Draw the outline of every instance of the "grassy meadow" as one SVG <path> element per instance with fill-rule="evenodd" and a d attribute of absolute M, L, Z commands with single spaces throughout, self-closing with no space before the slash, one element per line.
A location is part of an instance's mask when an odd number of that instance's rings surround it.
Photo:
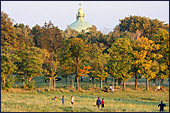
<path fill-rule="evenodd" d="M 15 84 L 13 88 L 7 91 L 5 91 L 1 90 L 1 112 L 159 112 L 158 104 L 159 104 L 162 99 L 165 104 L 166 104 L 165 111 L 165 112 L 169 112 L 169 87 L 167 86 L 164 87 L 165 91 L 162 91 L 158 92 L 154 90 L 156 86 L 150 86 L 150 91 L 145 91 L 145 86 L 143 85 L 139 85 L 139 90 L 137 91 L 134 90 L 134 85 L 127 84 L 127 91 L 122 91 L 122 86 L 119 86 L 119 89 L 115 89 L 115 92 L 104 92 L 99 89 L 99 84 L 97 81 L 96 88 L 92 88 L 90 82 L 86 81 L 80 82 L 81 89 L 78 93 L 75 89 L 68 88 L 69 84 L 64 82 L 65 80 L 60 81 L 56 82 L 56 89 L 54 90 L 48 91 L 48 84 L 46 83 L 41 83 L 42 79 L 40 76 L 39 80 L 37 77 L 37 80 L 35 84 L 35 89 L 31 91 L 27 89 L 25 89 L 19 88 L 19 84 Z M 97 108 L 96 103 L 96 102 L 98 95 L 101 99 L 104 98 L 105 103 L 105 107 L 103 108 Z M 74 105 L 71 105 L 71 98 L 72 94 L 75 98 L 75 102 Z M 61 99 L 64 94 L 65 98 L 65 103 L 63 106 Z M 51 99 L 57 95 L 58 99 L 59 100 L 53 100 Z M 106 85 L 106 87 L 110 85 L 111 81 L 107 81 L 109 82 L 108 84 L 104 84 L 104 88 Z"/>

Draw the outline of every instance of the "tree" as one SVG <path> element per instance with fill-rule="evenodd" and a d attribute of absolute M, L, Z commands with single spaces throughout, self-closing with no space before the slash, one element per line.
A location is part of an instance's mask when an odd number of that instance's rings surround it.
<path fill-rule="evenodd" d="M 16 47 L 18 44 L 19 46 L 19 44 L 16 39 L 17 39 L 17 34 L 16 36 L 14 25 L 13 27 L 12 19 L 9 18 L 7 14 L 2 11 L 1 14 L 1 46 L 4 46 L 6 42 L 10 44 L 11 46 Z"/>
<path fill-rule="evenodd" d="M 92 72 L 92 76 L 100 80 L 100 86 L 101 90 L 103 87 L 102 82 L 107 76 L 108 78 L 108 73 L 106 71 L 106 66 L 105 66 L 107 63 L 108 55 L 105 53 L 104 55 L 103 52 L 104 48 L 97 47 L 99 46 L 95 43 L 91 46 L 90 51 L 91 61 L 90 61 L 93 68 L 94 69 L 90 72 Z"/>
<path fill-rule="evenodd" d="M 4 44 L 1 48 L 1 79 L 3 82 L 2 87 L 3 85 L 3 88 L 8 85 L 6 83 L 8 77 L 13 73 L 16 72 L 17 68 L 17 67 L 15 63 L 18 59 L 18 57 L 16 53 L 16 49 L 12 48 L 9 44 L 10 43 L 4 43 Z"/>
<path fill-rule="evenodd" d="M 151 45 L 152 43 L 152 41 L 150 41 L 146 38 L 144 37 L 140 37 L 142 38 L 139 38 L 132 43 L 133 51 L 133 56 L 132 58 L 133 62 L 131 70 L 131 73 L 132 71 L 135 77 L 135 88 L 137 91 L 137 80 L 142 77 L 140 76 L 141 74 L 142 66 L 144 63 L 146 59 L 146 56 L 149 50 L 152 49 L 153 49 Z"/>
<path fill-rule="evenodd" d="M 64 55 L 63 57 L 68 60 L 65 61 L 68 61 L 69 59 L 69 65 L 74 65 L 75 67 L 76 78 L 77 82 L 76 81 L 77 85 L 77 90 L 79 90 L 79 79 L 80 73 L 79 75 L 80 71 L 79 73 L 80 69 L 80 67 L 83 66 L 88 59 L 88 45 L 86 45 L 84 41 L 80 38 L 72 38 L 68 39 L 65 46 L 64 47 Z"/>
<path fill-rule="evenodd" d="M 110 67 L 113 66 L 111 69 L 113 69 L 113 74 L 118 76 L 119 79 L 120 77 L 123 81 L 123 89 L 126 90 L 126 81 L 132 77 L 132 74 L 130 72 L 132 61 L 131 62 L 132 51 L 131 42 L 129 38 L 117 38 L 112 46 L 108 50 L 110 57 L 109 63 L 110 62 L 113 62 L 111 63 L 110 63 Z"/>
<path fill-rule="evenodd" d="M 18 50 L 18 56 L 20 57 L 20 61 L 16 64 L 18 64 L 18 72 L 22 72 L 24 74 L 21 74 L 17 77 L 21 78 L 22 76 L 22 80 L 29 88 L 33 88 L 33 85 L 34 81 L 31 81 L 33 77 L 38 76 L 42 73 L 43 69 L 42 70 L 43 59 L 49 54 L 44 53 L 44 50 L 41 49 L 36 47 L 30 47 L 23 44 L 22 47 L 22 49 Z"/>
<path fill-rule="evenodd" d="M 141 31 L 141 36 L 148 37 L 156 33 L 158 28 L 166 29 L 166 31 L 169 27 L 170 26 L 166 24 L 165 25 L 163 21 L 159 21 L 158 19 L 151 19 L 146 17 L 136 16 L 128 16 L 130 17 L 126 17 L 123 19 L 119 20 L 120 22 L 119 26 L 118 26 L 120 30 L 120 31 L 127 32 L 125 31 L 135 33 L 138 31 Z"/>
<path fill-rule="evenodd" d="M 41 25 L 40 27 L 37 23 L 31 30 L 31 34 L 33 35 L 33 41 L 36 47 L 40 46 L 38 44 L 38 39 L 39 41 L 38 37 L 39 38 L 42 31 L 40 30 L 42 30 Z"/>
<path fill-rule="evenodd" d="M 64 39 L 74 38 L 77 37 L 78 33 L 79 32 L 73 29 L 71 29 L 68 25 L 68 29 L 67 29 L 62 33 L 62 37 L 64 37 Z"/>
<path fill-rule="evenodd" d="M 132 70 L 135 74 L 135 81 L 136 81 L 138 76 L 136 75 L 143 74 L 143 76 L 141 76 L 146 78 L 146 89 L 149 90 L 149 86 L 148 81 L 154 78 L 156 74 L 157 70 L 153 69 L 153 64 L 154 64 L 156 68 L 157 65 L 155 63 L 157 59 L 159 59 L 163 56 L 159 54 L 156 54 L 155 52 L 159 47 L 152 42 L 154 41 L 147 39 L 149 38 L 144 37 L 138 38 L 133 45 L 134 50 L 133 55 L 133 66 Z M 135 83 L 135 88 L 137 84 L 137 82 L 136 82 Z"/>
<path fill-rule="evenodd" d="M 162 87 L 162 84 L 163 80 L 164 80 L 169 77 L 169 32 L 167 30 L 163 29 L 158 29 L 157 33 L 150 38 L 150 39 L 154 41 L 155 44 L 159 47 L 155 53 L 158 54 L 160 54 L 162 57 L 156 61 L 159 63 L 159 71 L 157 75 L 157 78 L 160 79 L 160 83 Z"/>
<path fill-rule="evenodd" d="M 31 33 L 31 30 L 28 25 L 20 24 L 22 23 L 18 24 L 18 23 L 14 25 L 16 34 L 17 36 L 17 42 L 19 42 L 19 43 L 18 47 L 20 48 L 17 49 L 21 48 L 19 47 L 21 44 L 21 43 L 25 43 L 24 44 L 31 47 L 32 46 L 34 46 L 33 37 Z"/>
<path fill-rule="evenodd" d="M 156 77 L 156 75 L 159 71 L 159 66 L 157 62 L 155 61 L 153 62 L 152 60 L 148 61 L 146 59 L 145 63 L 142 64 L 143 68 L 144 75 L 143 73 L 143 75 L 146 79 L 146 90 L 149 91 L 149 80 L 150 80 Z"/>
<path fill-rule="evenodd" d="M 56 78 L 54 76 L 58 68 L 57 66 L 58 64 L 58 57 L 56 56 L 57 54 L 57 49 L 62 47 L 62 41 L 63 39 L 61 33 L 59 29 L 53 25 L 51 21 L 48 22 L 50 23 L 46 23 L 46 21 L 44 25 L 41 30 L 38 26 L 35 26 L 33 32 L 33 33 L 38 34 L 38 36 L 34 38 L 37 46 L 38 47 L 42 49 L 46 49 L 50 54 L 50 60 L 49 58 L 50 68 L 50 76 L 49 80 L 50 78 L 49 84 L 52 84 L 53 84 L 53 85 L 53 89 L 55 85 L 55 81 L 54 84 L 53 83 L 54 80 L 52 79 Z M 47 63 L 47 67 L 49 66 Z M 48 67 L 47 71 L 49 69 Z M 36 31 L 37 29 L 37 33 Z"/>

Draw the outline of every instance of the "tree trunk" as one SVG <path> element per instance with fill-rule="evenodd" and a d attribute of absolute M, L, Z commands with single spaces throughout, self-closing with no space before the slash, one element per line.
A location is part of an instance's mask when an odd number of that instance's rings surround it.
<path fill-rule="evenodd" d="M 55 88 L 55 76 L 53 80 L 54 80 L 54 90 Z"/>
<path fill-rule="evenodd" d="M 95 84 L 95 80 L 93 76 L 92 75 L 92 80 L 93 88 L 96 88 Z"/>
<path fill-rule="evenodd" d="M 49 79 L 49 88 L 50 90 L 51 82 L 51 76 Z"/>
<path fill-rule="evenodd" d="M 6 85 L 6 79 L 4 79 L 3 82 L 4 88 Z"/>
<path fill-rule="evenodd" d="M 79 60 L 77 56 L 76 59 L 76 65 L 77 63 L 76 68 L 76 77 L 77 83 L 77 87 L 76 88 L 78 92 L 79 90 L 79 77 L 78 73 L 79 67 Z"/>
<path fill-rule="evenodd" d="M 112 81 L 112 86 L 114 89 L 114 78 L 112 78 L 113 83 Z"/>
<path fill-rule="evenodd" d="M 77 83 L 77 87 L 76 88 L 78 92 L 79 90 L 79 76 L 76 76 Z"/>
<path fill-rule="evenodd" d="M 116 79 L 116 89 L 118 86 L 118 79 Z"/>
<path fill-rule="evenodd" d="M 92 82 L 94 85 L 94 77 L 92 75 Z"/>
<path fill-rule="evenodd" d="M 74 83 L 73 74 L 72 76 L 72 86 L 70 87 L 74 88 Z"/>
<path fill-rule="evenodd" d="M 156 79 L 153 79 L 154 85 L 155 87 L 156 85 Z"/>
<path fill-rule="evenodd" d="M 162 87 L 163 81 L 163 79 L 160 80 L 161 87 Z"/>
<path fill-rule="evenodd" d="M 53 76 L 51 79 L 51 85 L 52 89 L 54 89 L 53 86 Z"/>
<path fill-rule="evenodd" d="M 71 76 L 69 74 L 69 85 L 71 89 Z"/>
<path fill-rule="evenodd" d="M 135 72 L 135 90 L 137 90 L 137 72 Z"/>
<path fill-rule="evenodd" d="M 67 84 L 67 77 L 65 75 L 65 81 Z"/>
<path fill-rule="evenodd" d="M 149 91 L 149 81 L 146 77 L 146 90 Z"/>
<path fill-rule="evenodd" d="M 103 89 L 103 84 L 102 81 L 104 80 L 100 80 L 100 89 Z"/>
<path fill-rule="evenodd" d="M 121 81 L 119 77 L 118 80 L 118 85 L 121 85 Z"/>
<path fill-rule="evenodd" d="M 105 79 L 105 84 L 107 84 L 107 76 Z"/>
<path fill-rule="evenodd" d="M 126 82 L 123 82 L 123 90 L 126 91 Z"/>

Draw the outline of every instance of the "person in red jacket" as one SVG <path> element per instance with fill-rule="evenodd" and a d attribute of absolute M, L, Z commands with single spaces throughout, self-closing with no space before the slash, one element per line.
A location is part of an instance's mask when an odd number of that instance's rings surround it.
<path fill-rule="evenodd" d="M 104 97 L 101 102 L 102 102 L 102 106 L 104 109 Z"/>

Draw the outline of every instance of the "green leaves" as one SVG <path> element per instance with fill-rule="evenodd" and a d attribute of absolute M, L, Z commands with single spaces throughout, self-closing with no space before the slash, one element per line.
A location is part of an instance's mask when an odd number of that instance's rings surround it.
<path fill-rule="evenodd" d="M 5 83 L 8 76 L 15 72 L 16 72 L 17 68 L 18 68 L 15 64 L 15 63 L 18 59 L 18 57 L 16 53 L 16 50 L 11 47 L 8 43 L 4 43 L 5 45 L 1 47 L 1 78 L 5 87 L 6 83 Z"/>
<path fill-rule="evenodd" d="M 131 67 L 132 63 L 131 57 L 132 59 L 132 53 L 133 51 L 131 45 L 131 40 L 128 38 L 119 38 L 117 39 L 116 39 L 112 46 L 108 50 L 110 57 L 109 61 L 108 62 L 109 73 L 115 78 L 120 78 L 125 82 L 133 76 L 130 72 Z M 125 89 L 125 86 L 124 87 Z"/>
<path fill-rule="evenodd" d="M 6 42 L 10 44 L 11 46 L 16 47 L 19 43 L 16 42 L 17 36 L 15 30 L 15 28 L 11 25 L 13 24 L 11 19 L 10 19 L 6 13 L 2 12 L 1 13 L 1 45 L 3 46 Z"/>
<path fill-rule="evenodd" d="M 120 22 L 119 27 L 120 31 L 124 32 L 126 31 L 130 32 L 135 33 L 138 31 L 141 31 L 141 36 L 143 36 L 147 37 L 152 35 L 156 33 L 158 28 L 166 29 L 166 31 L 169 27 L 165 24 L 164 23 L 163 21 L 159 21 L 158 19 L 151 19 L 146 17 L 136 16 L 128 16 L 130 17 L 126 17 L 123 19 L 119 20 Z"/>

